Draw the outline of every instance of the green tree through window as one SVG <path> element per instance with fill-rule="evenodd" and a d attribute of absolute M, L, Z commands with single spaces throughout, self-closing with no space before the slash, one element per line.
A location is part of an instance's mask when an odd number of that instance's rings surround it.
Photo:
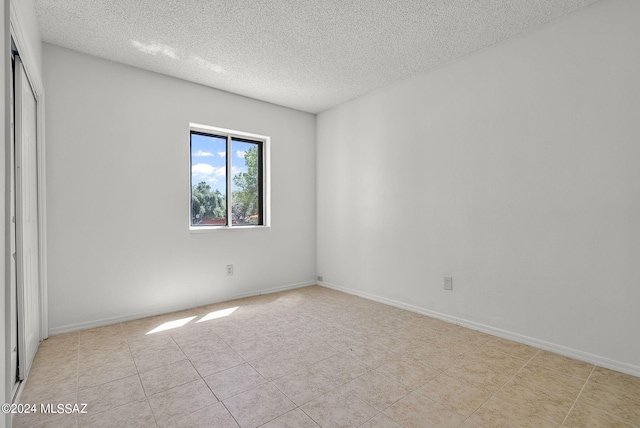
<path fill-rule="evenodd" d="M 225 224 L 226 212 L 226 202 L 224 197 L 218 189 L 212 191 L 210 185 L 203 181 L 192 188 L 192 224 Z"/>
<path fill-rule="evenodd" d="M 260 206 L 259 205 L 259 185 L 258 154 L 258 146 L 251 148 L 245 152 L 244 157 L 246 171 L 236 173 L 233 178 L 233 183 L 235 187 L 233 194 L 233 198 L 232 213 L 234 218 L 234 222 L 238 224 L 240 223 L 257 224 L 258 220 Z"/>

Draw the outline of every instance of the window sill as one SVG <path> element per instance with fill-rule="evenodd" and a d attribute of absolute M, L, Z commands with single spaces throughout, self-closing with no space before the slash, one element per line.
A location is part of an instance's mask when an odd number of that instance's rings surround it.
<path fill-rule="evenodd" d="M 190 227 L 189 230 L 190 234 L 198 234 L 209 233 L 214 231 L 225 230 L 236 230 L 259 229 L 270 229 L 270 226 L 266 225 L 245 225 L 243 226 L 212 226 L 194 227 Z"/>

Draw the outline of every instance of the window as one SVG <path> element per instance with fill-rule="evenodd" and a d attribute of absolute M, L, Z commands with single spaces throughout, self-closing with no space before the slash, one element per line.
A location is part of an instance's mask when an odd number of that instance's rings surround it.
<path fill-rule="evenodd" d="M 262 136 L 192 124 L 190 131 L 190 169 L 191 175 L 190 224 L 191 230 L 198 229 L 233 227 L 268 226 L 268 210 L 266 162 L 269 138 Z"/>

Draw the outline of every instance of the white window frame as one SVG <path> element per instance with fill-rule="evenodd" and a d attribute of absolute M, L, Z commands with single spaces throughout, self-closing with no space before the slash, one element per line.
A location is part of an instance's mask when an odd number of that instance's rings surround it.
<path fill-rule="evenodd" d="M 191 222 L 191 214 L 192 204 L 191 200 L 192 182 L 191 143 L 189 142 L 189 186 L 188 222 L 190 233 L 206 233 L 215 230 L 248 229 L 261 229 L 270 228 L 271 223 L 270 194 L 270 137 L 262 135 L 233 130 L 194 123 L 189 123 L 189 141 L 192 132 L 196 132 L 220 136 L 227 137 L 227 154 L 226 158 L 227 184 L 227 214 L 228 225 L 193 226 Z M 258 141 L 262 142 L 262 203 L 263 211 L 262 216 L 263 224 L 259 225 L 233 225 L 232 219 L 231 186 L 232 179 L 229 175 L 231 160 L 229 143 L 233 137 L 237 138 Z"/>

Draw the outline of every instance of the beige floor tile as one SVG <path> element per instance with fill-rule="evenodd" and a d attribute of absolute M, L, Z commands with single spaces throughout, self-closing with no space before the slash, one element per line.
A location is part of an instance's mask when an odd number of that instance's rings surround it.
<path fill-rule="evenodd" d="M 460 428 L 533 428 L 557 428 L 558 424 L 533 416 L 522 418 L 524 417 L 509 413 L 503 414 L 500 409 L 495 409 L 491 407 L 485 407 L 483 406 L 460 425 Z"/>
<path fill-rule="evenodd" d="M 30 374 L 45 374 L 49 376 L 54 376 L 77 372 L 78 366 L 78 357 L 79 359 L 77 348 L 74 349 L 66 348 L 57 349 L 51 346 L 42 352 L 38 349 L 30 370 Z"/>
<path fill-rule="evenodd" d="M 325 394 L 317 398 L 302 406 L 301 409 L 322 427 L 356 427 L 362 424 L 377 414 L 377 410 L 372 407 L 360 399 L 355 395 L 343 389 L 336 389 Z"/>
<path fill-rule="evenodd" d="M 329 402 L 335 402 L 335 414 L 323 413 L 330 426 L 363 422 L 363 427 L 436 426 L 492 427 L 497 426 L 556 426 L 564 420 L 567 426 L 640 426 L 640 379 L 434 319 L 321 287 L 306 288 L 209 305 L 205 307 L 66 334 L 54 336 L 41 343 L 19 400 L 24 403 L 88 402 L 90 414 L 57 419 L 57 415 L 39 415 L 26 420 L 23 414 L 16 418 L 14 426 L 84 426 L 155 425 L 157 415 L 164 426 L 237 426 L 235 421 L 223 403 L 219 403 L 211 388 L 232 406 L 245 427 L 269 422 L 267 426 L 317 426 L 297 405 L 318 411 Z M 366 412 L 366 418 L 339 415 L 349 406 L 378 412 L 383 407 L 386 414 Z M 238 307 L 231 315 L 198 323 L 208 313 Z M 183 326 L 150 334 L 153 329 L 175 320 L 187 322 Z M 419 390 L 397 398 L 411 388 Z M 194 393 L 198 404 L 193 408 Z"/>
<path fill-rule="evenodd" d="M 431 345 L 425 345 L 425 346 L 411 350 L 404 357 L 409 358 L 417 363 L 431 367 L 440 371 L 444 371 L 464 361 L 463 360 L 458 353 L 452 351 L 447 347 L 442 347 Z"/>
<path fill-rule="evenodd" d="M 101 341 L 100 344 L 93 344 L 90 346 L 85 346 L 81 345 L 78 354 L 79 362 L 83 363 L 94 362 L 99 362 L 101 356 L 108 355 L 112 355 L 116 356 L 116 354 L 124 353 L 131 357 L 129 345 L 123 337 L 119 339 L 114 339 L 106 341 Z"/>
<path fill-rule="evenodd" d="M 307 362 L 301 358 L 301 353 L 284 350 L 253 361 L 250 364 L 267 380 L 272 380 L 286 375 L 301 369 L 307 366 Z"/>
<path fill-rule="evenodd" d="M 162 425 L 170 420 L 199 410 L 212 405 L 219 401 L 217 399 L 202 379 L 193 381 L 147 397 L 155 418 L 158 425 Z"/>
<path fill-rule="evenodd" d="M 229 347 L 217 351 L 204 353 L 190 356 L 190 360 L 195 368 L 199 373 L 203 377 L 240 365 L 245 363 L 244 359 L 243 359 Z"/>
<path fill-rule="evenodd" d="M 180 361 L 186 358 L 185 354 L 181 350 L 168 334 L 163 336 L 152 336 L 148 338 L 130 342 L 129 344 L 134 361 L 139 372 L 150 370 Z"/>
<path fill-rule="evenodd" d="M 53 367 L 59 366 L 65 363 L 70 364 L 77 362 L 78 356 L 78 347 L 77 342 L 69 344 L 70 340 L 56 342 L 53 345 L 43 346 L 50 339 L 46 339 L 38 348 L 37 353 L 32 364 L 31 371 L 40 365 L 49 366 L 48 370 Z"/>
<path fill-rule="evenodd" d="M 393 353 L 398 354 L 403 354 L 409 351 L 414 348 L 419 347 L 424 345 L 424 343 L 418 343 L 409 337 L 404 337 L 397 335 L 390 334 L 380 336 L 370 342 L 372 345 L 382 347 Z"/>
<path fill-rule="evenodd" d="M 121 323 L 122 334 L 129 343 L 139 340 L 143 340 L 149 338 L 149 332 L 158 326 L 158 323 L 152 319 L 148 318 L 140 319 Z M 156 336 L 166 336 L 170 335 L 170 332 L 166 332 L 160 333 Z"/>
<path fill-rule="evenodd" d="M 370 370 L 366 366 L 350 355 L 346 351 L 323 360 L 313 365 L 311 369 L 316 370 L 339 385 L 344 384 L 360 376 Z"/>
<path fill-rule="evenodd" d="M 546 351 L 539 351 L 531 361 L 530 364 L 542 366 L 562 373 L 567 375 L 585 380 L 588 378 L 594 368 L 593 365 L 576 360 Z"/>
<path fill-rule="evenodd" d="M 347 350 L 346 352 L 357 359 L 371 369 L 375 369 L 399 356 L 398 354 L 379 346 L 359 345 L 354 345 Z"/>
<path fill-rule="evenodd" d="M 428 341 L 426 345 L 435 348 L 449 349 L 454 348 L 466 346 L 466 350 L 472 349 L 476 349 L 482 346 L 477 344 L 469 343 L 464 337 L 460 337 L 459 333 L 446 332 L 435 337 L 432 340 Z M 459 332 L 463 330 L 457 329 L 456 332 Z"/>
<path fill-rule="evenodd" d="M 52 414 L 35 413 L 31 414 L 16 414 L 13 419 L 12 424 L 12 428 L 74 428 L 78 426 L 76 415 L 72 414 Z"/>
<path fill-rule="evenodd" d="M 248 364 L 243 364 L 208 376 L 204 378 L 205 381 L 216 396 L 221 401 L 243 392 L 247 390 L 267 382 L 263 377 Z"/>
<path fill-rule="evenodd" d="M 629 422 L 622 419 L 613 414 L 607 412 L 590 406 L 578 403 L 573 408 L 562 426 L 562 427 L 573 428 L 596 427 L 602 427 L 616 428 L 630 427 Z"/>
<path fill-rule="evenodd" d="M 320 372 L 309 367 L 304 369 L 294 372 L 272 381 L 273 384 L 298 406 L 302 405 L 322 395 L 338 386 L 337 382 L 334 381 L 325 376 Z"/>
<path fill-rule="evenodd" d="M 487 344 L 496 337 L 489 334 L 466 328 L 462 327 L 457 329 L 457 333 L 456 336 L 466 343 L 470 344 L 474 346 L 483 346 Z M 447 334 L 451 334 L 450 330 Z"/>
<path fill-rule="evenodd" d="M 441 374 L 433 379 L 416 391 L 437 402 L 448 406 L 460 413 L 468 416 L 480 407 L 491 395 L 491 391 L 484 386 L 460 380 L 445 374 Z"/>
<path fill-rule="evenodd" d="M 101 384 L 133 375 L 137 373 L 137 369 L 130 351 L 126 343 L 123 345 L 118 345 L 117 348 L 99 348 L 90 353 L 85 352 L 81 352 L 78 364 L 78 388 L 83 388 Z M 106 353 L 109 358 L 104 358 Z"/>
<path fill-rule="evenodd" d="M 223 403 L 241 427 L 256 427 L 272 420 L 292 410 L 296 407 L 289 399 L 272 384 L 264 384 L 227 399 Z"/>
<path fill-rule="evenodd" d="M 523 359 L 528 361 L 530 359 L 540 350 L 525 344 L 520 343 L 497 337 L 494 337 L 487 341 L 485 346 L 492 347 L 512 356 Z"/>
<path fill-rule="evenodd" d="M 189 360 L 183 360 L 178 362 L 174 363 L 141 373 L 139 375 L 147 397 L 180 385 L 199 379 L 200 376 Z"/>
<path fill-rule="evenodd" d="M 321 428 L 312 419 L 298 408 L 297 408 L 261 426 L 261 428 Z"/>
<path fill-rule="evenodd" d="M 88 412 L 92 414 L 107 410 L 116 407 L 136 401 L 140 401 L 145 399 L 145 395 L 139 378 L 136 374 L 128 377 L 100 385 L 78 390 L 77 398 L 79 403 L 86 403 Z"/>
<path fill-rule="evenodd" d="M 91 351 L 96 351 L 104 348 L 108 349 L 112 347 L 118 347 L 118 345 L 126 345 L 126 341 L 120 324 L 113 324 L 115 325 L 110 325 L 82 331 L 79 332 L 79 350 L 85 353 Z"/>
<path fill-rule="evenodd" d="M 270 342 L 276 344 L 276 351 L 287 350 L 293 352 L 298 352 L 308 348 L 321 342 L 320 338 L 316 336 L 302 332 L 296 329 L 292 330 L 286 331 L 277 334 L 272 334 L 266 337 Z M 334 353 L 338 353 L 333 348 L 324 346 L 326 348 Z M 266 351 L 263 355 L 267 355 Z"/>
<path fill-rule="evenodd" d="M 399 424 L 384 414 L 380 413 L 367 421 L 358 428 L 403 428 Z"/>
<path fill-rule="evenodd" d="M 317 343 L 313 344 L 308 344 L 304 346 L 298 348 L 298 355 L 300 360 L 303 365 L 312 365 L 334 356 L 335 356 L 341 353 L 334 348 L 328 347 L 321 343 Z"/>
<path fill-rule="evenodd" d="M 559 372 L 540 366 L 532 365 L 527 365 L 514 376 L 513 381 L 526 386 L 532 389 L 537 389 L 544 392 L 544 394 L 554 398 L 561 398 L 575 400 L 585 384 L 583 380 L 563 374 Z"/>
<path fill-rule="evenodd" d="M 260 333 L 252 328 L 243 327 L 235 324 L 232 328 L 220 329 L 214 329 L 217 335 L 221 338 L 230 346 L 238 345 L 244 342 L 257 342 L 265 338 Z M 250 323 L 247 325 L 251 325 Z"/>
<path fill-rule="evenodd" d="M 574 397 L 554 397 L 546 394 L 544 390 L 533 388 L 523 382 L 515 380 L 505 385 L 501 390 L 490 398 L 482 407 L 484 408 L 497 410 L 504 414 L 509 414 L 520 420 L 525 420 L 529 418 L 538 418 L 546 420 L 558 425 L 562 423 L 572 406 L 574 401 Z"/>
<path fill-rule="evenodd" d="M 464 421 L 466 416 L 459 413 L 448 406 L 438 403 L 423 395 L 417 392 L 413 392 L 385 410 L 383 413 L 406 428 L 441 427 L 456 427 Z"/>
<path fill-rule="evenodd" d="M 322 339 L 322 342 L 324 346 L 330 347 L 340 352 L 344 352 L 349 350 L 355 346 L 357 346 L 365 344 L 365 339 L 362 337 L 354 333 L 350 333 L 345 331 L 340 334 L 329 336 Z"/>
<path fill-rule="evenodd" d="M 233 350 L 247 361 L 251 361 L 276 353 L 282 349 L 282 344 L 263 336 L 261 339 L 253 340 L 242 342 L 232 346 Z"/>
<path fill-rule="evenodd" d="M 212 405 L 191 413 L 186 414 L 170 420 L 159 426 L 162 428 L 238 428 L 238 425 L 221 401 Z"/>
<path fill-rule="evenodd" d="M 73 349 L 77 350 L 79 342 L 79 332 L 72 332 L 57 335 L 49 336 L 48 338 L 41 342 L 38 348 L 38 352 L 45 353 L 49 351 L 53 351 L 57 352 L 63 350 Z"/>
<path fill-rule="evenodd" d="M 53 371 L 49 373 L 45 370 L 36 372 L 34 371 L 30 373 L 25 383 L 20 399 L 21 403 L 46 403 L 64 396 L 77 392 L 77 371 L 71 370 Z"/>
<path fill-rule="evenodd" d="M 13 426 L 16 427 L 72 427 L 76 425 L 77 412 L 69 413 L 52 413 L 47 406 L 51 405 L 52 409 L 57 412 L 58 410 L 57 404 L 68 404 L 73 405 L 77 404 L 76 393 L 75 392 L 58 396 L 50 400 L 38 402 L 30 401 L 26 401 L 21 397 L 20 404 L 29 404 L 29 413 L 13 414 Z M 82 410 L 82 407 L 77 408 Z"/>
<path fill-rule="evenodd" d="M 483 362 L 474 360 L 461 363 L 446 370 L 444 373 L 461 381 L 477 385 L 480 385 L 495 393 L 498 390 L 508 381 L 513 377 L 511 373 L 498 372 L 491 369 Z"/>
<path fill-rule="evenodd" d="M 640 377 L 636 377 L 619 372 L 596 366 L 589 380 L 620 391 L 632 396 L 636 396 L 640 397 Z"/>
<path fill-rule="evenodd" d="M 133 375 L 137 373 L 136 367 L 132 360 L 117 363 L 111 362 L 103 366 L 97 366 L 90 368 L 86 368 L 78 373 L 78 388 L 84 388 L 101 384 L 124 378 Z"/>
<path fill-rule="evenodd" d="M 125 427 L 138 428 L 155 427 L 155 420 L 152 411 L 146 399 L 119 406 L 99 413 L 80 414 L 78 418 L 78 427 L 96 428 Z"/>
<path fill-rule="evenodd" d="M 399 400 L 410 392 L 409 388 L 384 374 L 376 372 L 368 372 L 344 385 L 342 389 L 354 395 L 377 410 L 382 411 Z"/>
<path fill-rule="evenodd" d="M 511 374 L 513 375 L 525 365 L 527 361 L 523 359 L 511 356 L 495 348 L 488 346 L 483 346 L 467 356 L 472 359 L 482 362 L 486 367 L 495 371 Z"/>
<path fill-rule="evenodd" d="M 412 360 L 405 357 L 401 357 L 383 365 L 374 371 L 386 375 L 408 387 L 412 391 L 418 389 L 440 373 L 437 369 L 429 367 L 425 365 L 417 364 Z"/>
<path fill-rule="evenodd" d="M 194 329 L 184 330 L 171 334 L 174 340 L 183 352 L 188 356 L 199 354 L 206 352 L 214 352 L 221 349 L 227 348 L 229 346 L 215 333 L 207 329 Z"/>
<path fill-rule="evenodd" d="M 577 405 L 582 404 L 597 408 L 613 414 L 630 424 L 640 426 L 640 395 L 631 395 L 626 392 L 608 387 L 600 383 L 588 381 L 577 400 Z"/>

